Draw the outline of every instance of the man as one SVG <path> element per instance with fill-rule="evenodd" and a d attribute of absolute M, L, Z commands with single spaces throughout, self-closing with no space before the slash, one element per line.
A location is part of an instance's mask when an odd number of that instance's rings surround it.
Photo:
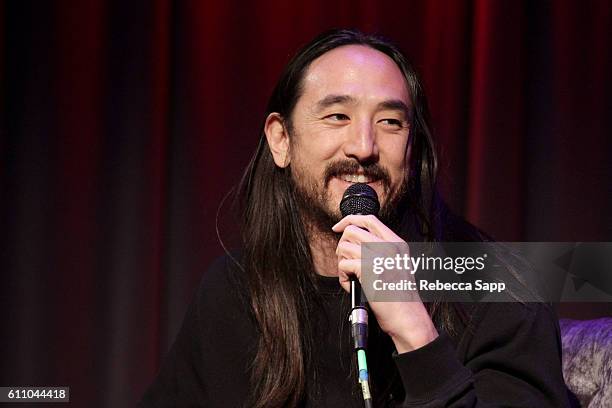
<path fill-rule="evenodd" d="M 243 406 L 266 407 L 295 406 L 362 407 L 347 323 L 349 276 L 361 277 L 361 244 L 365 242 L 395 242 L 415 240 L 482 240 L 480 232 L 446 211 L 435 193 L 436 164 L 425 98 L 417 75 L 400 52 L 384 40 L 353 31 L 337 30 L 322 34 L 299 52 L 286 68 L 271 97 L 260 143 L 242 179 L 240 200 L 243 207 L 243 250 L 217 261 L 205 275 L 180 332 L 156 380 L 143 399 L 142 406 Z M 568 405 L 561 373 L 559 331 L 553 312 L 542 304 L 427 304 L 418 301 L 371 303 L 368 361 L 374 406 L 511 406 L 556 407 Z M 381 203 L 380 217 L 353 215 L 342 218 L 338 209 L 343 192 L 353 182 L 366 182 L 377 192 Z"/>

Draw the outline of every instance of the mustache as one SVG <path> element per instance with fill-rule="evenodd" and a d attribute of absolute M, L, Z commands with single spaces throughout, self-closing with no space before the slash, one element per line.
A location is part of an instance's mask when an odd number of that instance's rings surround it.
<path fill-rule="evenodd" d="M 375 181 L 381 181 L 386 190 L 390 188 L 391 182 L 389 172 L 382 166 L 377 163 L 370 163 L 363 165 L 355 161 L 345 160 L 337 160 L 339 161 L 332 162 L 327 165 L 324 173 L 325 179 L 325 187 L 327 187 L 332 178 L 348 174 L 355 174 L 359 173 Z"/>

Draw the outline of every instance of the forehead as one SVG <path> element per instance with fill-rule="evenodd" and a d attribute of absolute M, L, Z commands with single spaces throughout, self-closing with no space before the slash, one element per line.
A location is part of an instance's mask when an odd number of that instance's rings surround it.
<path fill-rule="evenodd" d="M 315 102 L 329 95 L 349 95 L 364 103 L 378 103 L 385 100 L 393 99 L 403 101 L 406 105 L 412 106 L 405 78 L 396 64 L 389 56 L 375 49 L 361 45 L 347 45 L 331 50 L 313 61 L 306 72 L 303 80 L 302 97 L 306 102 Z"/>

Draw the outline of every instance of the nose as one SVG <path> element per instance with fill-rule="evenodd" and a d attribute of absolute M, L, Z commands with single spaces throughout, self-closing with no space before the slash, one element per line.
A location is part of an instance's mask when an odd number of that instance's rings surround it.
<path fill-rule="evenodd" d="M 376 135 L 372 125 L 369 121 L 365 121 L 358 124 L 355 123 L 349 131 L 349 133 L 343 147 L 344 153 L 346 156 L 356 159 L 359 163 L 364 163 L 377 161 L 378 157 L 378 148 L 376 142 Z"/>

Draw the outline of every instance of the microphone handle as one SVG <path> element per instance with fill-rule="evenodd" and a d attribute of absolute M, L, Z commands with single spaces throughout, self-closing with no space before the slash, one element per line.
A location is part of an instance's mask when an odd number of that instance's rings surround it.
<path fill-rule="evenodd" d="M 360 306 L 364 306 L 363 305 L 361 301 L 361 286 L 359 280 L 353 275 L 351 275 L 350 280 L 351 285 L 350 289 L 351 301 L 351 308 L 353 309 Z"/>
<path fill-rule="evenodd" d="M 350 281 L 351 285 L 350 291 L 351 299 L 351 313 L 349 317 L 349 320 L 351 324 L 351 337 L 353 341 L 353 347 L 355 351 L 367 349 L 368 331 L 368 311 L 367 309 L 361 300 L 361 287 L 359 282 L 355 277 L 351 277 Z"/>

